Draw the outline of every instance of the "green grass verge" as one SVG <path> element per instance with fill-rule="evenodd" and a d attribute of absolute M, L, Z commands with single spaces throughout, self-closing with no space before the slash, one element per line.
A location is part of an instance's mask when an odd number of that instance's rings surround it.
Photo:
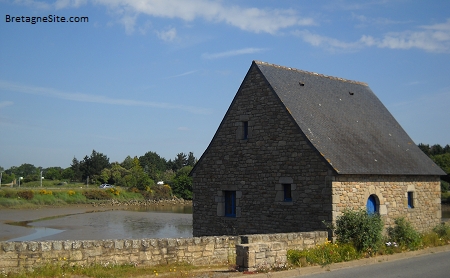
<path fill-rule="evenodd" d="M 0 273 L 0 275 L 13 278 L 42 277 L 115 277 L 119 278 L 124 277 L 136 277 L 163 276 L 168 278 L 181 277 L 193 277 L 200 273 L 204 274 L 210 272 L 206 267 L 195 267 L 189 264 L 173 264 L 154 266 L 138 266 L 130 264 L 122 265 L 115 265 L 107 263 L 100 264 L 96 264 L 89 266 L 71 266 L 69 263 L 62 260 L 56 263 L 45 265 L 46 266 L 36 268 L 31 271 L 23 270 L 17 273 Z M 219 266 L 222 268 L 226 268 L 226 266 Z M 210 278 L 210 275 L 205 276 Z"/>

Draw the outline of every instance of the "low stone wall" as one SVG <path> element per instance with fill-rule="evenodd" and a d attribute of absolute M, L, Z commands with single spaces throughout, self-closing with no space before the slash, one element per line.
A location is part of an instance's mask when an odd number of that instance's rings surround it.
<path fill-rule="evenodd" d="M 320 231 L 318 232 L 288 233 L 278 234 L 266 234 L 245 236 L 241 236 L 241 244 L 236 244 L 236 264 L 241 271 L 253 271 L 259 269 L 265 269 L 285 264 L 287 261 L 287 250 L 301 250 L 314 247 L 317 244 L 324 243 L 327 239 L 328 233 L 325 231 Z"/>
<path fill-rule="evenodd" d="M 286 261 L 286 250 L 291 249 L 304 249 L 323 242 L 327 239 L 327 232 L 309 232 L 307 233 L 298 233 L 262 235 L 203 237 L 168 239 L 138 239 L 102 240 L 49 241 L 9 242 L 0 242 L 0 269 L 4 271 L 14 271 L 20 269 L 28 269 L 50 263 L 67 263 L 75 265 L 106 264 L 124 264 L 147 265 L 147 266 L 180 262 L 186 262 L 197 266 L 235 264 L 242 268 L 250 269 L 256 267 L 263 261 L 267 263 L 282 261 Z M 253 262 L 250 258 L 258 249 L 258 259 L 267 258 Z M 236 258 L 237 251 L 247 246 L 247 253 L 240 252 L 240 257 Z M 259 244 L 269 243 L 269 247 L 264 249 Z M 272 249 L 278 251 L 274 256 Z"/>

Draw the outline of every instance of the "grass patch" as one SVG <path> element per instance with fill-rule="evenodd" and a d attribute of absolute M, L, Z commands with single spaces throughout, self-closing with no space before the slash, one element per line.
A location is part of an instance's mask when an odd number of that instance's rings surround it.
<path fill-rule="evenodd" d="M 209 272 L 203 267 L 196 267 L 189 264 L 183 264 L 179 263 L 175 264 L 152 266 L 137 266 L 133 264 L 116 265 L 108 263 L 96 264 L 89 266 L 73 266 L 69 263 L 62 260 L 57 263 L 45 265 L 45 266 L 36 268 L 31 271 L 26 271 L 24 270 L 18 273 L 7 273 L 7 277 L 15 278 L 40 277 L 119 277 L 117 278 L 125 277 L 156 276 L 163 276 L 168 278 L 175 277 L 193 277 L 195 272 L 205 270 L 204 272 Z"/>
<path fill-rule="evenodd" d="M 319 265 L 324 266 L 332 263 L 336 263 L 341 262 L 354 260 L 362 257 L 361 253 L 357 251 L 355 247 L 351 244 L 340 244 L 336 243 L 334 244 L 328 241 L 322 244 L 318 245 L 314 248 L 303 250 L 288 250 L 287 257 L 289 262 L 294 265 L 303 267 L 313 265 Z"/>

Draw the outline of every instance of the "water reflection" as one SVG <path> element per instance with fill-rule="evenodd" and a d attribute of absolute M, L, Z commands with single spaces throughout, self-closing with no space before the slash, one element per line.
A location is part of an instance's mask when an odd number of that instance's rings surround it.
<path fill-rule="evenodd" d="M 12 239 L 9 241 L 42 240 L 76 240 L 119 239 L 132 238 L 130 239 L 151 238 L 185 238 L 192 237 L 192 206 L 166 206 L 168 207 L 136 208 L 124 210 L 115 210 L 67 215 L 55 218 L 38 220 L 31 222 L 27 222 L 29 228 L 33 228 L 35 232 L 25 237 Z"/>
<path fill-rule="evenodd" d="M 34 233 L 31 234 L 26 236 L 16 238 L 6 241 L 30 241 L 38 239 L 44 237 L 54 235 L 65 231 L 63 230 L 55 229 L 43 227 L 44 228 L 38 227 L 33 227 Z"/>

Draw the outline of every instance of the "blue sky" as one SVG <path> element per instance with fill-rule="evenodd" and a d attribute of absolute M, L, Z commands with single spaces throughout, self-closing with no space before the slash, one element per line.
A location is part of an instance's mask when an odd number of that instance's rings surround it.
<path fill-rule="evenodd" d="M 47 1 L 19 0 L 14 1 L 0 0 L 0 165 L 5 169 L 27 163 L 45 167 L 69 167 L 73 157 L 81 159 L 95 150 L 108 156 L 110 160 L 122 162 L 127 155 L 134 157 L 153 151 L 168 159 L 174 158 L 178 152 L 192 152 L 198 158 L 207 147 L 253 60 L 257 60 L 348 79 L 366 82 L 415 142 L 446 145 L 450 143 L 450 1 L 376 0 L 371 1 L 335 0 L 312 1 L 294 0 L 277 1 L 263 0 L 252 1 L 160 0 L 137 1 L 129 0 L 69 0 Z M 23 22 L 7 22 L 7 16 L 40 16 L 89 17 L 88 23 L 41 22 L 34 24 Z"/>

